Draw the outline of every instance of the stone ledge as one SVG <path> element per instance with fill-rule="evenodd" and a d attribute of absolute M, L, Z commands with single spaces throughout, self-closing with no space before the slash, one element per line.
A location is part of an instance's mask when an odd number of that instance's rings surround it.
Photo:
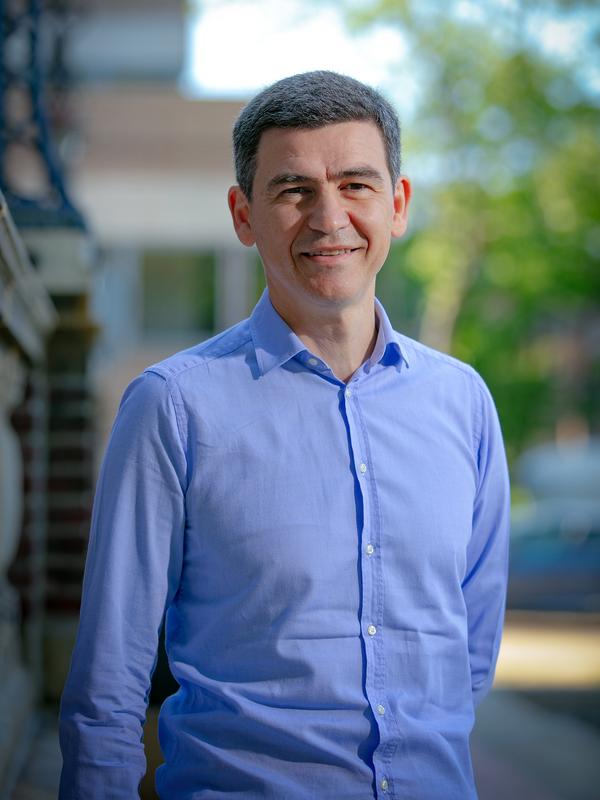
<path fill-rule="evenodd" d="M 4 326 L 32 361 L 36 361 L 42 358 L 45 350 L 44 341 L 46 335 L 56 325 L 57 319 L 56 312 L 40 277 L 35 270 L 26 251 L 25 246 L 15 226 L 5 199 L 0 191 L 0 324 Z"/>

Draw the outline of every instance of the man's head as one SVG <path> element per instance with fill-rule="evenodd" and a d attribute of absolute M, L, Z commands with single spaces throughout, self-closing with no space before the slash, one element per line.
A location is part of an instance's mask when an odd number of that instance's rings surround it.
<path fill-rule="evenodd" d="M 237 182 L 249 201 L 252 197 L 258 148 L 262 134 L 272 128 L 316 129 L 336 123 L 356 121 L 372 121 L 378 128 L 383 140 L 391 181 L 394 186 L 400 174 L 400 132 L 398 119 L 391 105 L 375 90 L 352 78 L 328 71 L 315 71 L 285 78 L 268 87 L 251 100 L 241 113 L 235 124 L 233 132 L 234 157 Z"/>
<path fill-rule="evenodd" d="M 325 71 L 285 78 L 260 94 L 244 109 L 234 129 L 234 143 L 239 184 L 229 188 L 228 201 L 236 234 L 244 246 L 256 245 L 263 263 L 272 304 L 293 328 L 314 316 L 331 319 L 351 307 L 372 315 L 376 276 L 386 259 L 392 238 L 404 235 L 411 184 L 399 173 L 399 125 L 392 108 L 378 93 L 352 79 Z"/>

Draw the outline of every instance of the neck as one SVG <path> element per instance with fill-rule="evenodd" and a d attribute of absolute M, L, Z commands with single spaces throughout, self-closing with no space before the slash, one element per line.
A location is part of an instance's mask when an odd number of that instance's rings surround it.
<path fill-rule="evenodd" d="M 308 313 L 295 313 L 294 309 L 281 307 L 277 300 L 271 299 L 277 311 L 310 351 L 324 360 L 338 379 L 346 383 L 372 353 L 377 337 L 377 328 L 374 304 L 374 296 L 368 296 L 360 304 L 334 309 L 317 309 Z"/>

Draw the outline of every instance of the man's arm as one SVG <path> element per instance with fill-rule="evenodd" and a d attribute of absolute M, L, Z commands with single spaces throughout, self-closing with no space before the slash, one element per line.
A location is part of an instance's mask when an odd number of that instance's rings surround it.
<path fill-rule="evenodd" d="M 183 550 L 185 461 L 176 412 L 166 381 L 159 375 L 148 371 L 129 386 L 121 402 L 97 486 L 84 582 L 79 632 L 61 704 L 60 739 L 64 762 L 59 800 L 131 800 L 138 795 L 138 785 L 145 771 L 145 757 L 141 740 L 151 676 L 155 664 L 159 629 L 165 608 L 170 604 L 179 584 Z"/>
<path fill-rule="evenodd" d="M 474 705 L 478 705 L 492 685 L 503 627 L 508 571 L 508 550 L 510 519 L 510 505 L 508 472 L 499 421 L 491 396 L 481 380 L 477 375 L 478 390 L 480 395 L 477 450 L 479 479 L 473 512 L 472 533 L 467 552 L 466 576 L 462 586 L 467 610 L 472 689 Z"/>

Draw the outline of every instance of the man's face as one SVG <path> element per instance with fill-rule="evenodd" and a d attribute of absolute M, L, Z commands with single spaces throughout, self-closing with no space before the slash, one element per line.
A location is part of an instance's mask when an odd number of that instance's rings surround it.
<path fill-rule="evenodd" d="M 372 299 L 375 279 L 387 256 L 392 238 L 405 233 L 410 186 L 404 178 L 392 186 L 382 137 L 376 125 L 369 121 L 353 121 L 329 125 L 316 129 L 269 129 L 260 137 L 252 201 L 248 201 L 238 187 L 231 187 L 229 202 L 237 235 L 244 245 L 256 244 L 262 259 L 272 301 L 280 313 L 292 308 L 295 314 L 329 308 L 341 308 Z"/>

